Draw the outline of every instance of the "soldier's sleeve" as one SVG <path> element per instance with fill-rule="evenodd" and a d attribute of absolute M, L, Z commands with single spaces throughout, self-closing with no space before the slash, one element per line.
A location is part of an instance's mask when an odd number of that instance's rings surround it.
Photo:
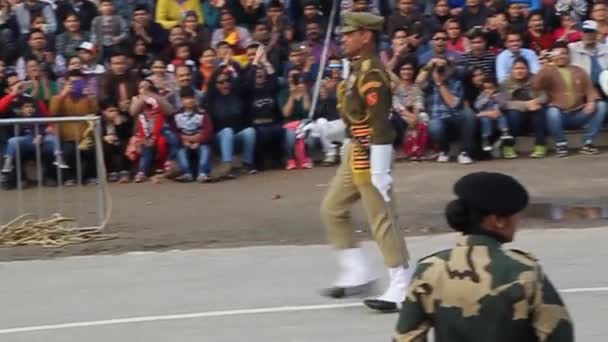
<path fill-rule="evenodd" d="M 393 338 L 392 342 L 426 342 L 428 333 L 431 327 L 431 320 L 425 308 L 425 302 L 428 302 L 428 297 L 431 295 L 432 287 L 424 278 L 424 272 L 427 267 L 424 263 L 420 263 L 417 268 L 412 278 L 405 301 L 403 302 L 396 328 L 396 333 Z"/>
<path fill-rule="evenodd" d="M 539 279 L 533 300 L 532 311 L 532 323 L 539 342 L 574 342 L 573 324 L 568 311 L 559 294 L 551 282 L 539 267 Z"/>
<path fill-rule="evenodd" d="M 392 98 L 389 80 L 380 70 L 370 70 L 364 74 L 358 84 L 358 90 L 363 99 L 365 107 L 365 113 L 371 129 L 371 144 L 383 145 L 386 144 L 392 144 L 395 136 L 394 130 L 389 118 L 392 105 Z"/>

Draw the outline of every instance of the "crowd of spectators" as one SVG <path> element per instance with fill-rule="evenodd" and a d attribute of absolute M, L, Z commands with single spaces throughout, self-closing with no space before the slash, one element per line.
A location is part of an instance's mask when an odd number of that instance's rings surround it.
<path fill-rule="evenodd" d="M 570 154 L 564 129 L 585 129 L 579 153 L 596 154 L 600 152 L 594 143 L 605 122 L 608 81 L 608 12 L 604 1 L 559 0 L 340 0 L 324 70 L 319 70 L 332 2 L 315 0 L 0 0 L 0 118 L 99 115 L 102 123 L 103 152 L 108 175 L 97 175 L 92 125 L 84 122 L 0 127 L 1 171 L 5 183 L 14 180 L 17 149 L 23 160 L 35 158 L 35 151 L 41 151 L 45 180 L 52 183 L 59 168 L 66 184 L 95 183 L 100 176 L 116 182 L 143 182 L 156 173 L 170 174 L 181 182 L 229 179 L 270 167 L 310 169 L 315 163 L 311 155 L 321 151 L 320 164 L 332 165 L 338 162 L 346 131 L 337 108 L 336 86 L 349 75 L 349 60 L 340 56 L 339 39 L 340 14 L 346 11 L 368 11 L 385 17 L 385 30 L 378 37 L 379 56 L 389 72 L 394 96 L 391 119 L 399 133 L 395 146 L 401 155 L 414 160 L 451 161 L 450 151 L 457 147 L 456 161 L 464 165 L 490 157 L 518 158 L 517 136 L 534 136 L 533 158 L 544 158 L 552 149 L 559 158 Z M 321 73 L 319 90 L 315 108 L 314 84 Z M 234 156 L 239 155 L 242 167 L 235 169 Z"/>

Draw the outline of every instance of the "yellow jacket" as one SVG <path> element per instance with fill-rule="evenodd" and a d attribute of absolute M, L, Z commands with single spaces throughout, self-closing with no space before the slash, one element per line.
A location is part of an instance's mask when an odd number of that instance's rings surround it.
<path fill-rule="evenodd" d="M 183 19 L 186 12 L 193 11 L 197 14 L 199 23 L 203 25 L 204 19 L 200 0 L 184 0 L 182 4 L 180 5 L 177 0 L 158 0 L 156 7 L 156 22 L 163 26 L 167 30 L 179 24 Z"/>

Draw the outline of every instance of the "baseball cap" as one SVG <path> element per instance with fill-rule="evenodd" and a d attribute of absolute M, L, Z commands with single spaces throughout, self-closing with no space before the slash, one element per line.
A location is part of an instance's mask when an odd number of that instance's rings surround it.
<path fill-rule="evenodd" d="M 587 20 L 583 22 L 582 26 L 582 30 L 584 31 L 593 32 L 597 32 L 598 28 L 598 25 L 596 21 L 592 20 Z"/>
<path fill-rule="evenodd" d="M 84 42 L 83 42 L 78 46 L 77 50 L 83 50 L 88 51 L 92 53 L 96 53 L 97 51 L 95 46 L 93 43 L 86 41 Z"/>

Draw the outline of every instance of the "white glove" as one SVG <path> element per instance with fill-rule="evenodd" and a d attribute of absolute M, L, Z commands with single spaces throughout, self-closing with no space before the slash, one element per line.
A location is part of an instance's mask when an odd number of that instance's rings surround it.
<path fill-rule="evenodd" d="M 371 182 L 378 190 L 386 202 L 390 202 L 389 192 L 392 186 L 393 180 L 391 175 L 391 171 L 393 147 L 390 143 L 386 145 L 371 145 L 370 151 L 371 173 Z"/>

